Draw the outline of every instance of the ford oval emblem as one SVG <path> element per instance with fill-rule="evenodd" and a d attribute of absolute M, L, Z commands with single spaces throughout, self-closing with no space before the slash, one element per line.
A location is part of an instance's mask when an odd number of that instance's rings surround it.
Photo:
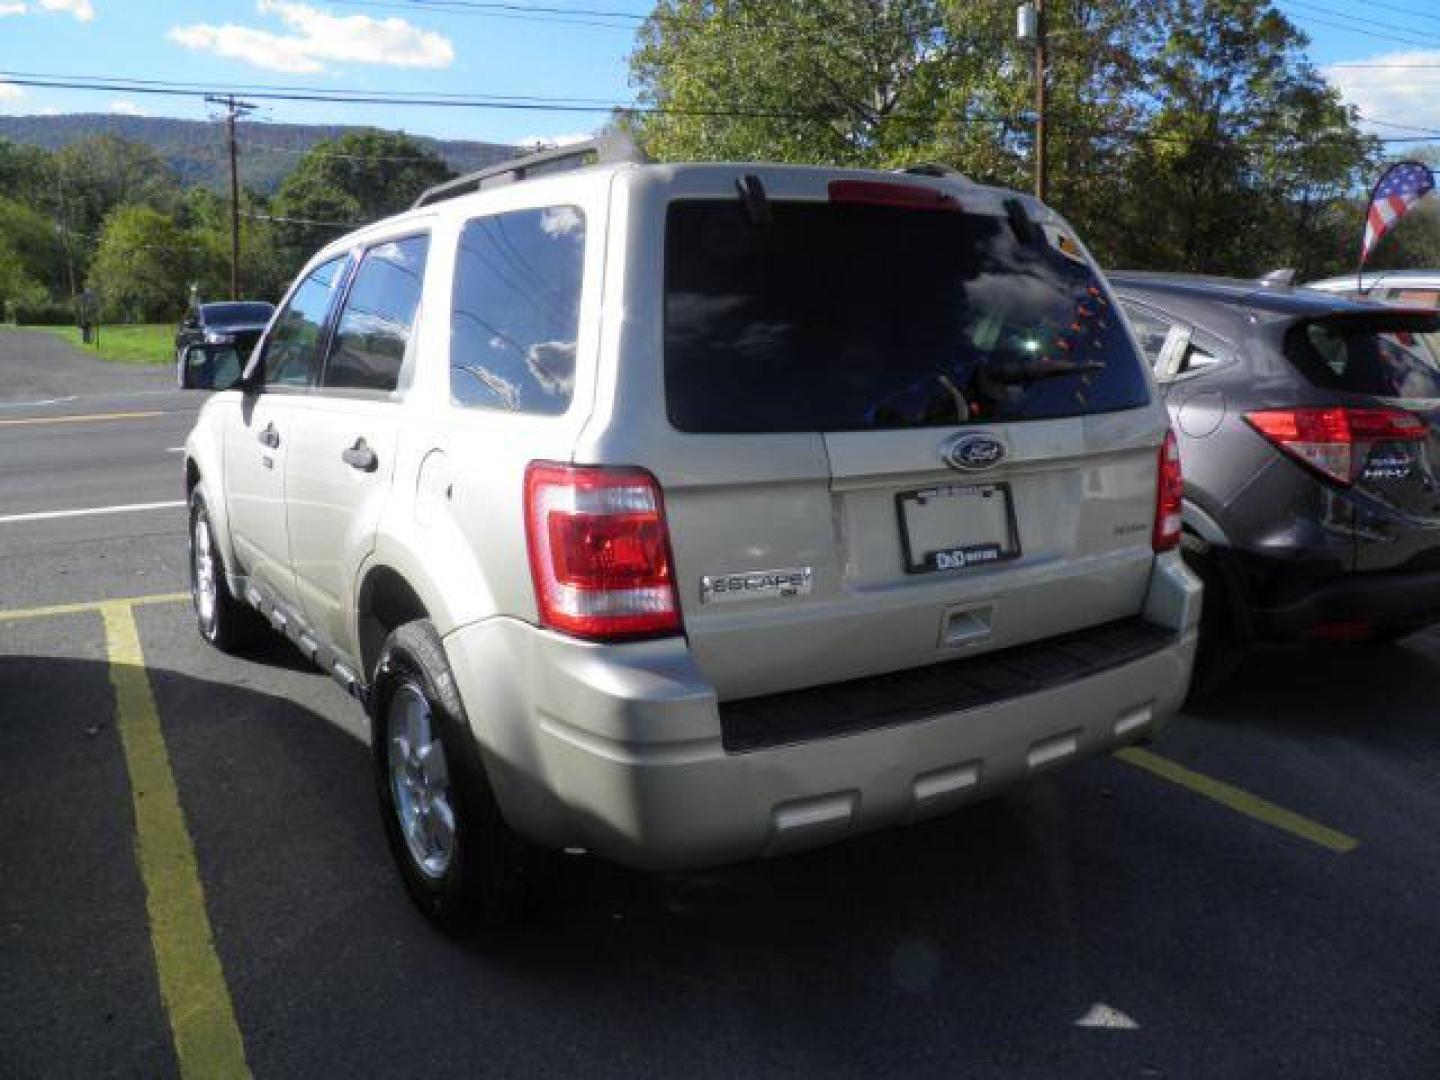
<path fill-rule="evenodd" d="M 982 434 L 961 435 L 947 444 L 942 452 L 943 461 L 951 467 L 963 471 L 976 471 L 992 467 L 1003 461 L 1006 456 L 1005 446 L 993 436 Z"/>

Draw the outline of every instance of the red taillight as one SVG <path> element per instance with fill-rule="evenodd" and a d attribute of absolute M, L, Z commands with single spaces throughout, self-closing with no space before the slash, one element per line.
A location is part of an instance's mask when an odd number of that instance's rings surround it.
<path fill-rule="evenodd" d="M 1182 528 L 1182 515 L 1183 481 L 1178 443 L 1174 431 L 1169 430 L 1160 449 L 1158 474 L 1155 517 L 1152 538 L 1152 548 L 1158 553 L 1175 549 L 1180 543 Z"/>
<path fill-rule="evenodd" d="M 659 484 L 647 471 L 633 468 L 581 467 L 533 461 L 526 470 L 525 501 L 528 554 L 542 625 L 594 641 L 677 634 L 681 628 L 678 600 L 672 574 L 667 530 Z"/>
<path fill-rule="evenodd" d="M 1244 417 L 1254 429 L 1281 449 L 1334 482 L 1346 486 L 1354 483 L 1369 457 L 1371 444 L 1385 442 L 1408 442 L 1424 440 L 1427 436 L 1426 424 L 1419 417 L 1399 409 L 1365 409 L 1333 407 L 1248 412 Z"/>
<path fill-rule="evenodd" d="M 828 183 L 828 196 L 832 203 L 871 205 L 953 211 L 962 210 L 960 203 L 949 193 L 934 188 L 881 181 L 851 180 L 835 180 Z"/>

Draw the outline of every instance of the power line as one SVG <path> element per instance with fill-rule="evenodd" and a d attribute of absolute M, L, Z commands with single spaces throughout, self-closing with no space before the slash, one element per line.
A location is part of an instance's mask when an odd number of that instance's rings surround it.
<path fill-rule="evenodd" d="M 1367 0 L 1369 6 L 1383 9 L 1413 17 L 1430 19 L 1440 23 L 1440 14 L 1434 14 L 1395 4 L 1381 2 L 1381 0 Z"/>
<path fill-rule="evenodd" d="M 1374 27 L 1384 30 L 1394 30 L 1393 23 L 1365 18 L 1352 14 L 1348 11 L 1331 7 L 1313 0 L 1279 0 L 1279 2 L 1304 9 L 1316 11 L 1328 16 L 1341 19 L 1363 26 Z M 1407 36 L 1423 36 L 1423 32 L 1414 32 L 1402 29 L 1401 33 Z"/>
<path fill-rule="evenodd" d="M 348 96 L 330 92 L 299 93 L 250 90 L 247 96 L 265 100 L 483 109 L 570 113 L 607 113 L 620 112 L 643 115 L 667 115 L 726 118 L 781 119 L 821 122 L 843 119 L 849 114 L 830 109 L 792 109 L 727 107 L 653 106 L 617 103 L 590 105 L 549 102 L 496 100 L 491 98 L 423 98 L 347 92 Z M 150 86 L 115 81 L 81 82 L 58 78 L 17 78 L 0 71 L 0 78 L 16 85 L 60 89 L 101 90 L 175 97 L 203 97 L 214 94 L 212 89 Z M 883 118 L 901 121 L 1007 125 L 1024 122 L 1024 117 L 1012 116 L 945 114 L 912 114 L 895 112 Z"/>
<path fill-rule="evenodd" d="M 242 140 L 240 146 L 245 149 L 299 156 L 311 156 L 333 158 L 344 160 L 375 161 L 410 163 L 429 163 L 444 162 L 440 155 L 426 156 L 379 155 L 355 154 L 320 149 L 318 144 L 310 148 L 301 148 L 285 147 L 253 142 L 249 140 Z"/>
<path fill-rule="evenodd" d="M 1398 43 L 1419 49 L 1434 48 L 1434 41 L 1400 37 L 1394 34 L 1383 33 L 1344 23 L 1331 21 L 1304 11 L 1302 6 L 1300 17 L 1307 22 L 1364 36 Z M 1302 5 L 1304 0 L 1275 0 L 1282 5 Z"/>
<path fill-rule="evenodd" d="M 545 9 L 503 4 L 485 5 L 482 10 L 459 6 L 439 6 L 396 3 L 392 0 L 331 0 L 335 5 L 405 12 L 412 15 L 418 10 L 512 21 L 571 26 L 615 31 L 632 32 L 635 27 L 602 20 L 606 17 L 602 13 L 587 19 L 582 11 L 572 15 L 564 9 Z M 626 13 L 624 17 L 633 18 L 633 14 Z"/>
<path fill-rule="evenodd" d="M 250 219 L 271 222 L 327 227 L 342 229 L 353 229 L 362 227 L 372 222 L 335 222 L 266 214 L 244 210 L 241 215 Z"/>

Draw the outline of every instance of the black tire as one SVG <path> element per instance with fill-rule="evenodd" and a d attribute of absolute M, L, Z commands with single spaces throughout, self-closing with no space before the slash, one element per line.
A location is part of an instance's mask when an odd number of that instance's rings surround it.
<path fill-rule="evenodd" d="M 225 573 L 225 567 L 215 540 L 204 496 L 197 485 L 190 494 L 189 564 L 190 591 L 200 633 L 210 644 L 224 652 L 233 653 L 252 643 L 266 625 L 258 612 L 230 593 Z M 206 574 L 204 559 L 209 559 L 208 572 L 214 598 L 208 604 L 200 583 Z"/>
<path fill-rule="evenodd" d="M 545 855 L 515 835 L 505 822 L 496 801 L 438 635 L 428 619 L 399 626 L 386 640 L 372 682 L 371 706 L 373 758 L 380 808 L 387 841 L 410 897 L 427 919 L 451 935 L 503 926 L 528 913 Z M 400 727 L 420 704 L 428 711 L 429 749 L 409 744 Z M 442 801 L 428 761 L 436 742 L 443 753 L 447 815 L 430 809 Z M 392 751 L 397 755 L 426 757 L 428 764 L 391 767 Z M 429 844 L 446 829 L 431 827 L 449 817 L 450 843 Z M 406 812 L 414 830 L 407 839 Z"/>
<path fill-rule="evenodd" d="M 1201 580 L 1204 586 L 1197 653 L 1186 705 L 1192 705 L 1203 702 L 1221 689 L 1238 671 L 1248 646 L 1247 636 L 1244 632 L 1243 614 L 1237 603 L 1237 589 L 1221 562 L 1218 554 L 1200 538 L 1190 533 L 1183 533 L 1181 551 L 1186 564 Z"/>

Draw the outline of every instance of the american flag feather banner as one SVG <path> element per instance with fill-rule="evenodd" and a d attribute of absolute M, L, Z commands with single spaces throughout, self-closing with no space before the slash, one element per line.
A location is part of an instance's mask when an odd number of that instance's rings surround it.
<path fill-rule="evenodd" d="M 1434 175 L 1426 165 L 1415 161 L 1404 161 L 1396 164 L 1387 169 L 1375 186 L 1368 206 L 1359 263 L 1362 268 L 1380 240 L 1410 208 L 1434 188 Z"/>

